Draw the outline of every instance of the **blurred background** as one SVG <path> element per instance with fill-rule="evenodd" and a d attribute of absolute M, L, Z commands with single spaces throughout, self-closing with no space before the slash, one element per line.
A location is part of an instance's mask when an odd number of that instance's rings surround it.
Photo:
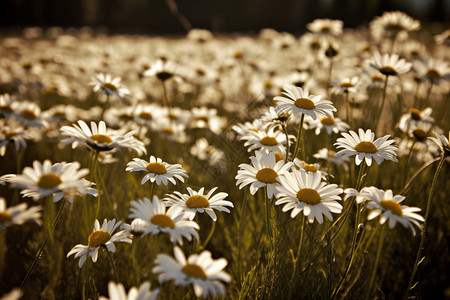
<path fill-rule="evenodd" d="M 183 34 L 189 27 L 210 29 L 214 32 L 256 32 L 263 28 L 271 27 L 279 31 L 287 31 L 295 34 L 304 32 L 306 24 L 317 18 L 343 19 L 345 27 L 355 27 L 366 24 L 375 17 L 385 11 L 400 10 L 419 20 L 425 25 L 440 24 L 448 27 L 450 16 L 450 0 L 227 0 L 221 1 L 205 0 L 49 0 L 0 0 L 0 29 L 4 32 L 13 31 L 32 26 L 46 27 L 59 26 L 64 28 L 89 26 L 94 28 L 101 27 L 113 33 L 162 34 Z"/>

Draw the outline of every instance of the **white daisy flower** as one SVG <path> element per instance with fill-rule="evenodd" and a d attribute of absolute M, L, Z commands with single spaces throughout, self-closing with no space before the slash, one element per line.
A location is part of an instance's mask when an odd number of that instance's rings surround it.
<path fill-rule="evenodd" d="M 0 120 L 0 156 L 4 156 L 6 152 L 7 145 L 12 142 L 17 153 L 20 147 L 26 148 L 27 145 L 26 140 L 31 138 L 31 134 L 26 130 L 19 126 L 13 126 L 15 127 L 9 126 L 4 124 L 4 120 Z"/>
<path fill-rule="evenodd" d="M 247 139 L 243 146 L 249 146 L 248 151 L 250 152 L 255 149 L 260 151 L 277 152 L 283 155 L 286 153 L 286 142 L 287 142 L 285 133 L 277 128 L 277 126 L 269 126 L 264 130 L 254 131 L 250 131 L 243 137 L 240 139 Z M 291 139 L 294 139 L 293 135 L 288 137 Z"/>
<path fill-rule="evenodd" d="M 175 73 L 176 65 L 171 61 L 169 61 L 165 59 L 159 59 L 147 70 L 144 72 L 144 76 L 149 76 L 147 77 L 155 76 L 161 81 L 163 82 L 169 79 L 170 79 L 176 75 Z"/>
<path fill-rule="evenodd" d="M 393 228 L 397 222 L 401 223 L 405 228 L 409 227 L 412 231 L 413 235 L 417 234 L 413 225 L 414 225 L 421 229 L 421 226 L 419 222 L 423 222 L 424 218 L 420 215 L 416 213 L 422 210 L 417 207 L 411 207 L 399 204 L 405 199 L 405 196 L 399 195 L 394 196 L 392 190 L 388 190 L 384 191 L 374 187 L 372 187 L 365 190 L 363 194 L 364 197 L 370 200 L 367 205 L 367 208 L 372 210 L 368 216 L 368 220 L 371 220 L 380 215 L 380 224 L 384 224 L 388 220 L 389 228 Z"/>
<path fill-rule="evenodd" d="M 69 137 L 62 144 L 72 144 L 72 148 L 76 148 L 80 143 L 88 145 L 91 148 L 97 151 L 108 151 L 117 148 L 129 148 L 135 150 L 140 155 L 145 154 L 146 150 L 145 145 L 140 141 L 133 137 L 134 132 L 132 131 L 125 134 L 120 131 L 107 130 L 106 125 L 104 121 L 100 121 L 98 127 L 95 122 L 91 122 L 91 130 L 84 121 L 79 120 L 78 124 L 73 124 L 73 127 L 69 126 L 63 126 L 61 129 L 62 134 Z"/>
<path fill-rule="evenodd" d="M 252 165 L 246 164 L 240 164 L 237 176 L 234 178 L 237 179 L 236 185 L 239 185 L 239 189 L 241 189 L 245 186 L 250 184 L 250 192 L 253 196 L 259 188 L 267 187 L 267 196 L 271 199 L 275 193 L 276 195 L 276 188 L 280 183 L 280 175 L 282 175 L 290 169 L 293 164 L 290 162 L 286 163 L 282 160 L 277 161 L 274 152 L 256 151 L 255 156 L 251 156 L 250 159 Z"/>
<path fill-rule="evenodd" d="M 78 265 L 80 269 L 86 261 L 89 256 L 95 264 L 98 258 L 98 252 L 101 246 L 105 247 L 106 250 L 114 253 L 116 249 L 114 243 L 118 242 L 122 242 L 131 243 L 132 241 L 127 234 L 128 233 L 124 230 L 118 232 L 113 235 L 114 230 L 119 227 L 121 223 L 121 221 L 116 222 L 115 219 L 108 221 L 105 218 L 101 227 L 98 220 L 95 220 L 93 232 L 89 235 L 88 240 L 88 245 L 79 244 L 72 248 L 67 255 L 67 257 L 72 256 L 70 255 L 75 254 L 74 259 L 80 257 Z"/>
<path fill-rule="evenodd" d="M 150 156 L 149 162 L 138 158 L 134 158 L 133 161 L 129 162 L 127 165 L 126 171 L 134 172 L 137 171 L 144 171 L 148 173 L 143 177 L 141 181 L 141 185 L 150 180 L 151 183 L 156 182 L 157 186 L 162 184 L 167 185 L 169 180 L 172 184 L 176 185 L 175 178 L 184 183 L 184 177 L 188 177 L 185 171 L 180 164 L 171 164 L 164 162 L 159 158 L 153 157 L 155 156 Z"/>
<path fill-rule="evenodd" d="M 364 158 L 367 165 L 371 166 L 373 158 L 379 165 L 384 160 L 391 160 L 398 163 L 396 156 L 397 147 L 391 145 L 395 140 L 387 140 L 391 135 L 386 135 L 374 141 L 375 134 L 369 129 L 365 132 L 360 127 L 359 132 L 359 136 L 353 130 L 346 134 L 345 132 L 341 133 L 343 137 L 337 139 L 337 141 L 334 145 L 338 148 L 344 148 L 335 154 L 335 158 L 354 156 L 356 165 L 360 165 Z"/>
<path fill-rule="evenodd" d="M 41 226 L 41 210 L 42 210 L 41 206 L 34 206 L 27 209 L 28 205 L 26 203 L 22 203 L 18 205 L 7 208 L 6 200 L 0 196 L 0 231 L 10 226 L 15 225 L 20 225 L 26 222 L 34 222 Z"/>
<path fill-rule="evenodd" d="M 14 103 L 14 99 L 8 94 L 2 94 L 4 95 L 0 95 L 0 118 L 7 118 L 13 114 L 14 110 L 12 104 Z"/>
<path fill-rule="evenodd" d="M 382 56 L 377 50 L 373 55 L 369 62 L 371 67 L 377 70 L 386 76 L 395 76 L 406 73 L 411 69 L 412 64 L 408 62 L 407 63 L 404 59 L 400 59 L 398 54 L 394 54 L 390 55 L 386 53 Z"/>
<path fill-rule="evenodd" d="M 397 36 L 400 39 L 406 39 L 408 31 L 415 31 L 420 29 L 420 22 L 412 18 L 406 14 L 402 12 L 398 11 L 394 11 L 390 12 L 384 12 L 382 16 L 375 18 L 370 24 L 370 28 L 371 34 L 376 40 L 380 40 L 385 36 L 395 39 Z"/>
<path fill-rule="evenodd" d="M 330 36 L 337 36 L 341 34 L 343 29 L 343 23 L 341 20 L 323 19 L 316 19 L 312 22 L 307 24 L 307 29 L 314 33 L 319 35 Z"/>
<path fill-rule="evenodd" d="M 429 137 L 429 139 L 430 139 L 434 142 L 441 148 L 441 152 L 446 156 L 450 156 L 450 146 L 449 142 L 450 136 L 450 130 L 449 132 L 449 137 L 448 139 L 445 135 L 441 135 L 436 132 L 433 132 L 436 137 Z"/>
<path fill-rule="evenodd" d="M 340 132 L 348 130 L 350 126 L 339 118 L 334 118 L 326 117 L 326 116 L 311 122 L 310 123 L 310 129 L 314 129 L 315 127 L 315 135 L 319 135 L 323 128 L 330 136 L 333 132 L 337 134 Z"/>
<path fill-rule="evenodd" d="M 341 165 L 347 170 L 348 168 L 348 164 L 349 160 L 348 157 L 342 157 L 344 156 L 336 157 L 335 156 L 336 152 L 327 148 L 323 148 L 313 155 L 314 158 L 328 161 L 328 160 L 332 163 L 338 166 Z"/>
<path fill-rule="evenodd" d="M 108 285 L 108 290 L 109 298 L 102 296 L 99 297 L 99 300 L 106 300 L 110 299 L 111 300 L 156 300 L 159 293 L 159 289 L 151 291 L 150 288 L 150 282 L 145 282 L 140 285 L 139 289 L 135 287 L 131 287 L 127 295 L 123 284 L 119 283 L 115 283 L 111 281 Z"/>
<path fill-rule="evenodd" d="M 25 127 L 31 127 L 44 128 L 48 127 L 48 122 L 44 118 L 41 112 L 41 109 L 39 105 L 33 102 L 25 101 L 20 102 L 16 102 L 12 103 L 12 107 L 15 113 L 14 114 L 15 118 Z"/>
<path fill-rule="evenodd" d="M 163 199 L 170 205 L 177 206 L 181 207 L 190 220 L 191 220 L 195 217 L 196 213 L 202 213 L 206 212 L 214 221 L 218 220 L 214 210 L 230 213 L 230 211 L 227 207 L 234 207 L 233 203 L 229 201 L 224 200 L 229 194 L 222 192 L 215 194 L 213 197 L 212 194 L 216 191 L 217 187 L 215 187 L 209 191 L 205 196 L 204 193 L 204 186 L 199 191 L 195 191 L 188 187 L 187 188 L 188 194 L 182 194 L 176 190 L 173 194 L 167 194 L 167 197 Z"/>
<path fill-rule="evenodd" d="M 193 284 L 194 290 L 196 296 L 205 298 L 209 296 L 216 297 L 218 293 L 225 297 L 225 289 L 220 280 L 228 284 L 231 280 L 231 276 L 223 270 L 227 264 L 226 258 L 213 259 L 210 251 L 205 250 L 199 254 L 193 254 L 186 258 L 183 252 L 179 247 L 175 247 L 174 250 L 175 259 L 165 254 L 158 254 L 155 261 L 156 267 L 153 268 L 153 273 L 159 274 L 158 279 L 160 283 L 173 279 L 176 286 L 185 286 Z"/>
<path fill-rule="evenodd" d="M 188 220 L 188 215 L 184 213 L 181 207 L 173 206 L 167 209 L 163 201 L 160 200 L 157 196 L 153 196 L 153 200 L 152 202 L 147 198 L 145 197 L 136 201 L 131 202 L 131 205 L 129 218 L 139 218 L 147 222 L 147 226 L 143 234 L 151 234 L 156 235 L 160 233 L 169 233 L 171 242 L 183 245 L 183 237 L 190 241 L 192 240 L 192 236 L 199 240 L 198 232 L 194 229 L 199 229 L 198 223 Z"/>
<path fill-rule="evenodd" d="M 433 124 L 435 118 L 431 117 L 432 111 L 432 107 L 428 107 L 421 111 L 421 110 L 414 108 L 409 109 L 408 113 L 402 115 L 400 119 L 398 127 L 405 133 L 410 134 L 421 123 Z"/>
<path fill-rule="evenodd" d="M 317 113 L 321 113 L 325 115 L 330 118 L 332 118 L 333 114 L 336 110 L 331 101 L 327 100 L 321 100 L 322 96 L 318 96 L 310 95 L 308 91 L 298 87 L 290 85 L 286 85 L 284 89 L 285 92 L 281 92 L 286 96 L 278 96 L 273 99 L 278 102 L 278 106 L 276 108 L 276 112 L 280 114 L 284 114 L 288 113 L 295 116 L 301 113 L 310 116 L 313 120 L 317 120 Z"/>
<path fill-rule="evenodd" d="M 103 94 L 108 96 L 115 95 L 122 99 L 123 98 L 130 95 L 129 90 L 122 86 L 120 77 L 113 78 L 110 74 L 106 74 L 100 73 L 93 77 L 90 83 L 91 86 L 93 86 L 93 92 L 97 92 L 101 90 Z"/>
<path fill-rule="evenodd" d="M 320 173 L 310 173 L 299 170 L 293 170 L 295 171 L 286 173 L 280 178 L 281 186 L 277 187 L 278 192 L 278 199 L 274 205 L 280 205 L 285 204 L 282 210 L 284 212 L 292 209 L 291 216 L 293 218 L 301 212 L 308 218 L 308 222 L 313 223 L 315 218 L 319 223 L 323 223 L 323 214 L 331 221 L 334 219 L 331 213 L 340 213 L 343 207 L 335 200 L 341 200 L 340 194 L 344 191 L 335 184 L 329 184 L 322 182 Z"/>
<path fill-rule="evenodd" d="M 148 222 L 140 218 L 135 218 L 131 223 L 131 224 L 122 223 L 122 225 L 120 226 L 122 230 L 125 230 L 130 234 L 136 237 L 140 237 L 144 235 L 147 228 L 148 228 L 149 224 Z"/>
<path fill-rule="evenodd" d="M 294 169 L 297 170 L 297 169 L 310 173 L 319 173 L 324 181 L 325 180 L 328 175 L 328 173 L 322 170 L 321 171 L 321 167 L 318 163 L 308 164 L 308 163 L 297 158 L 295 158 L 293 162 L 294 164 L 291 169 L 294 170 Z"/>
<path fill-rule="evenodd" d="M 89 173 L 89 169 L 80 169 L 80 162 L 68 163 L 64 162 L 52 164 L 50 160 L 45 160 L 42 164 L 38 161 L 33 161 L 33 168 L 29 167 L 25 167 L 23 173 L 7 180 L 14 186 L 22 189 L 21 193 L 25 197 L 32 197 L 35 201 L 46 196 L 53 195 L 53 201 L 56 202 L 62 199 L 65 195 L 82 194 L 88 194 L 96 197 L 97 191 L 89 186 L 91 185 L 84 177 Z"/>

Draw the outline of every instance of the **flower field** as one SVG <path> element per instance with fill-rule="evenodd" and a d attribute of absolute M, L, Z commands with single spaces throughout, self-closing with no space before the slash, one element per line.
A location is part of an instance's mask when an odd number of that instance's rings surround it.
<path fill-rule="evenodd" d="M 448 58 L 450 31 L 443 28 L 429 27 L 401 12 L 386 12 L 363 27 L 348 30 L 340 20 L 318 19 L 308 24 L 301 36 L 265 28 L 257 35 L 214 35 L 207 30 L 193 29 L 185 36 L 152 37 L 137 35 L 106 35 L 91 29 L 29 28 L 20 36 L 3 36 L 0 48 L 0 289 L 0 299 L 434 299 L 442 299 L 450 296 L 450 268 L 448 165 L 450 152 L 448 112 L 450 68 Z"/>

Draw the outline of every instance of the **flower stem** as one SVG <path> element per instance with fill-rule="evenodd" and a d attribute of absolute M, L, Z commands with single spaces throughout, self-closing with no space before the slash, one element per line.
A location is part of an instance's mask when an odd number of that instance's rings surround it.
<path fill-rule="evenodd" d="M 407 161 L 406 161 L 404 174 L 403 187 L 406 183 L 406 182 L 408 175 L 409 167 L 411 160 L 414 147 L 414 146 L 416 143 L 415 139 L 411 146 L 408 154 Z"/>
<path fill-rule="evenodd" d="M 290 149 L 289 137 L 286 124 L 283 124 L 282 127 L 284 134 L 285 132 L 286 142 L 286 146 L 285 163 L 289 162 L 288 161 L 288 160 Z"/>
<path fill-rule="evenodd" d="M 303 213 L 302 216 L 300 233 L 300 237 L 296 255 L 295 258 L 291 248 L 291 254 L 293 262 L 293 270 L 289 286 L 293 287 L 294 279 L 295 279 L 298 267 L 298 261 L 301 253 L 303 241 L 303 239 L 305 228 L 306 218 Z"/>
<path fill-rule="evenodd" d="M 424 218 L 424 222 L 422 226 L 421 237 L 420 242 L 413 269 L 409 282 L 407 290 L 404 299 L 408 299 L 408 296 L 411 290 L 415 275 L 417 271 L 418 266 L 421 259 L 425 237 L 426 230 L 430 209 L 432 199 L 439 174 L 445 161 L 446 156 L 443 153 L 435 173 L 429 193 L 426 210 Z"/>
<path fill-rule="evenodd" d="M 442 158 L 438 157 L 430 161 L 424 165 L 418 170 L 416 172 L 406 184 L 403 188 L 398 194 L 404 195 L 407 191 L 409 188 L 411 184 L 417 177 L 419 175 L 428 167 L 434 163 L 438 161 Z"/>
<path fill-rule="evenodd" d="M 209 233 L 206 239 L 202 245 L 200 246 L 198 251 L 200 251 L 204 249 L 205 249 L 205 248 L 209 242 L 215 230 L 216 225 L 216 221 L 212 220 L 212 225 Z"/>
<path fill-rule="evenodd" d="M 103 120 L 103 117 L 109 103 L 110 95 L 108 94 L 106 94 L 106 100 L 103 106 L 102 112 L 100 116 L 100 120 Z"/>
<path fill-rule="evenodd" d="M 119 279 L 115 263 L 111 255 L 111 254 L 105 246 L 103 246 L 105 249 L 108 255 L 109 260 L 114 272 L 115 280 L 117 282 L 119 282 Z"/>
<path fill-rule="evenodd" d="M 32 264 L 28 270 L 26 275 L 21 284 L 20 288 L 22 289 L 26 284 L 31 274 L 35 268 L 39 259 L 41 256 L 45 246 L 48 240 L 50 235 L 52 235 L 55 228 L 62 214 L 65 203 L 64 198 L 61 202 L 61 204 L 50 231 L 52 231 L 46 233 L 43 241 L 38 251 Z"/>
<path fill-rule="evenodd" d="M 434 86 L 433 81 L 430 80 L 430 84 L 428 89 L 426 98 L 425 99 L 425 106 L 424 106 L 425 108 L 429 106 L 429 102 L 432 90 L 433 84 Z"/>
<path fill-rule="evenodd" d="M 263 189 L 264 195 L 265 212 L 266 222 L 266 226 L 268 235 L 268 239 L 271 240 L 271 236 L 272 236 L 271 232 L 270 219 L 270 208 L 268 202 L 267 190 L 267 186 Z"/>
<path fill-rule="evenodd" d="M 374 125 L 375 131 L 376 131 L 378 127 L 379 123 L 381 117 L 385 102 L 386 98 L 387 85 L 389 76 L 387 74 L 384 83 L 383 91 L 382 96 L 382 103 L 378 113 L 377 118 L 375 121 L 375 127 Z"/>
<path fill-rule="evenodd" d="M 298 130 L 296 146 L 295 147 L 294 154 L 292 157 L 292 162 L 297 156 L 298 152 L 300 152 L 301 159 L 302 158 L 304 158 L 303 139 L 303 124 L 305 115 L 302 112 Z"/>
<path fill-rule="evenodd" d="M 95 154 L 94 161 L 94 165 L 93 169 L 94 179 L 96 186 L 98 190 L 97 201 L 97 207 L 95 216 L 94 221 L 98 219 L 98 216 L 100 211 L 101 197 L 101 192 L 98 183 L 99 183 L 98 176 L 98 163 L 99 151 L 96 151 Z"/>
<path fill-rule="evenodd" d="M 381 255 L 381 251 L 383 247 L 384 238 L 385 234 L 385 230 L 386 224 L 385 226 L 381 226 L 382 228 L 380 233 L 380 237 L 377 249 L 376 257 L 374 266 L 373 267 L 370 282 L 369 286 L 368 291 L 367 299 L 371 299 L 372 290 L 376 275 L 378 266 L 379 264 L 379 260 Z"/>

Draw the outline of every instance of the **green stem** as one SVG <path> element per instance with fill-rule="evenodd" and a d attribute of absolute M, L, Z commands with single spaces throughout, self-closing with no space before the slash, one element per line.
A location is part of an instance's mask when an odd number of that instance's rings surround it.
<path fill-rule="evenodd" d="M 385 102 L 386 96 L 387 87 L 388 79 L 389 76 L 387 74 L 384 83 L 383 91 L 382 96 L 382 103 L 378 113 L 377 118 L 375 121 L 375 127 L 374 125 L 375 132 L 378 128 L 379 122 L 381 117 Z"/>
<path fill-rule="evenodd" d="M 349 124 L 350 128 L 352 128 L 351 123 L 351 117 L 349 97 L 349 92 L 347 91 L 343 94 L 345 94 L 345 101 L 347 105 L 346 108 L 347 108 L 346 115 L 347 119 L 346 117 L 347 124 Z"/>
<path fill-rule="evenodd" d="M 198 251 L 200 251 L 204 249 L 205 249 L 205 248 L 209 242 L 215 230 L 216 225 L 216 221 L 212 220 L 212 224 L 211 229 L 206 239 L 202 245 L 200 247 Z"/>
<path fill-rule="evenodd" d="M 296 275 L 297 267 L 299 258 L 301 253 L 303 241 L 304 234 L 306 221 L 306 218 L 303 213 L 302 215 L 301 228 L 300 233 L 300 237 L 296 255 L 293 259 L 293 271 L 291 279 L 291 286 Z"/>
<path fill-rule="evenodd" d="M 104 247 L 108 255 L 109 260 L 111 265 L 112 266 L 115 278 L 115 280 L 118 284 L 119 280 L 119 279 L 115 263 L 111 255 L 111 254 L 105 246 L 101 246 Z"/>
<path fill-rule="evenodd" d="M 368 291 L 367 299 L 371 299 L 370 297 L 372 293 L 372 290 L 376 275 L 378 266 L 379 265 L 379 261 L 381 254 L 382 251 L 385 234 L 385 230 L 386 224 L 384 227 L 383 225 L 380 233 L 380 237 L 377 249 L 376 257 L 374 266 L 373 267 L 370 282 L 369 286 Z"/>
<path fill-rule="evenodd" d="M 103 117 L 109 103 L 110 96 L 108 95 L 110 94 L 106 94 L 106 98 L 107 97 L 105 102 L 103 106 L 102 112 L 100 116 L 100 120 L 103 120 Z"/>
<path fill-rule="evenodd" d="M 113 207 L 114 214 L 116 219 L 119 219 L 119 217 L 117 213 L 117 208 L 112 201 L 112 200 L 107 190 L 103 177 L 102 173 L 99 166 L 97 166 L 98 177 L 100 181 L 100 183 L 102 187 L 103 192 L 107 200 L 109 206 Z M 97 215 L 98 217 L 98 214 Z"/>
<path fill-rule="evenodd" d="M 434 192 L 438 177 L 446 158 L 447 157 L 442 153 L 442 157 L 437 168 L 433 179 L 428 198 L 426 210 L 424 218 L 424 222 L 422 226 L 421 237 L 419 247 L 411 276 L 409 282 L 407 290 L 404 299 L 408 299 L 408 296 L 411 290 L 414 279 L 419 263 L 422 254 L 425 237 L 426 229 L 428 221 L 431 204 L 431 201 L 433 197 Z"/>
<path fill-rule="evenodd" d="M 438 157 L 430 161 L 424 165 L 418 170 L 416 172 L 406 184 L 403 189 L 399 192 L 400 195 L 404 195 L 408 190 L 411 184 L 417 177 L 419 175 L 428 167 L 442 158 Z"/>
<path fill-rule="evenodd" d="M 96 186 L 97 190 L 98 188 L 97 203 L 97 207 L 95 216 L 94 221 L 98 219 L 99 211 L 100 213 L 101 197 L 101 190 L 98 184 L 99 183 L 98 176 L 98 163 L 99 165 L 98 159 L 100 151 L 96 150 L 94 160 L 94 165 L 93 169 L 94 179 Z"/>
<path fill-rule="evenodd" d="M 286 142 L 286 146 L 285 163 L 289 162 L 288 161 L 288 160 L 290 149 L 289 137 L 286 124 L 283 124 L 282 127 L 284 134 L 285 132 Z"/>
<path fill-rule="evenodd" d="M 405 165 L 404 178 L 403 183 L 403 187 L 406 183 L 406 182 L 408 175 L 409 167 L 411 160 L 414 147 L 415 143 L 416 145 L 416 141 L 415 139 L 411 146 L 408 154 L 407 161 Z"/>
<path fill-rule="evenodd" d="M 300 153 L 301 157 L 304 157 L 303 140 L 303 124 L 305 115 L 302 113 L 301 112 L 301 117 L 297 135 L 297 139 L 293 157 L 292 156 L 292 161 L 296 158 L 299 151 L 300 149 Z"/>
<path fill-rule="evenodd" d="M 434 86 L 433 81 L 430 80 L 430 85 L 427 92 L 427 95 L 425 99 L 425 106 L 424 106 L 425 108 L 429 106 L 429 100 L 431 95 L 433 84 Z"/>
<path fill-rule="evenodd" d="M 65 205 L 65 203 L 64 198 L 62 201 L 61 199 L 61 204 L 52 226 L 51 231 L 46 233 L 43 241 L 39 249 L 31 266 L 28 270 L 26 275 L 21 284 L 20 289 L 24 288 L 31 274 L 35 268 L 39 259 L 41 256 L 45 246 L 48 240 L 50 235 L 52 235 L 55 228 L 59 220 L 62 215 L 63 209 Z"/>
<path fill-rule="evenodd" d="M 153 198 L 155 190 L 156 180 L 155 181 L 151 183 L 150 192 L 150 200 L 152 203 L 153 199 Z"/>
<path fill-rule="evenodd" d="M 266 226 L 268 235 L 268 239 L 271 240 L 271 236 L 272 236 L 271 232 L 270 221 L 268 198 L 267 193 L 267 186 L 263 189 L 262 190 L 264 194 L 265 215 L 266 221 Z"/>

